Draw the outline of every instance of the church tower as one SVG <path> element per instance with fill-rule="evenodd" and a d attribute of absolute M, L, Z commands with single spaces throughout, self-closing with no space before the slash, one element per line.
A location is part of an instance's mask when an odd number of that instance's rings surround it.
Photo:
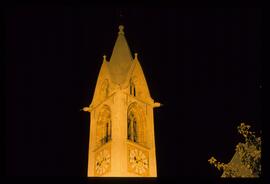
<path fill-rule="evenodd" d="M 147 84 L 136 52 L 133 58 L 124 34 L 124 26 L 120 25 L 118 35 L 110 60 L 103 56 L 103 60 L 97 81 L 92 103 L 87 107 L 83 108 L 83 110 L 91 113 L 90 124 L 90 135 L 88 159 L 88 177 L 157 177 L 156 157 L 155 142 L 153 108 L 161 106 L 151 98 Z"/>

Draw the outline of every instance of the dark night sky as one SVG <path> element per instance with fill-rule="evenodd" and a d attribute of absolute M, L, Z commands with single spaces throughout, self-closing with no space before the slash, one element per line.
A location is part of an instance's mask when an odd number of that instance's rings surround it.
<path fill-rule="evenodd" d="M 6 123 L 6 175 L 61 175 L 86 176 L 87 170 L 89 126 L 89 114 L 79 111 L 83 107 L 89 105 L 92 99 L 97 78 L 104 54 L 110 57 L 117 35 L 119 22 L 124 24 L 126 37 L 132 52 L 138 52 L 138 56 L 146 77 L 152 98 L 165 105 L 154 110 L 158 172 L 160 178 L 182 176 L 208 178 L 217 178 L 221 174 L 206 161 L 212 156 L 225 163 L 229 161 L 234 153 L 234 146 L 242 140 L 235 127 L 242 121 L 249 122 L 256 131 L 261 129 L 261 57 L 261 9 L 185 9 L 170 7 L 123 6 L 59 6 L 18 5 L 6 7 L 4 15 L 5 29 L 5 49 Z M 120 9 L 124 17 L 119 19 Z"/>

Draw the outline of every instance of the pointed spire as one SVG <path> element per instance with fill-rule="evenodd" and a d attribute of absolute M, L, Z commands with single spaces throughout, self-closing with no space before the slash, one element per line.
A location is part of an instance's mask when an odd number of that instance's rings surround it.
<path fill-rule="evenodd" d="M 109 68 L 111 75 L 113 81 L 119 84 L 123 83 L 128 72 L 132 63 L 132 57 L 128 44 L 124 35 L 124 26 L 120 24 L 119 29 L 118 36 L 114 46 L 112 54 L 110 60 L 109 64 Z"/>

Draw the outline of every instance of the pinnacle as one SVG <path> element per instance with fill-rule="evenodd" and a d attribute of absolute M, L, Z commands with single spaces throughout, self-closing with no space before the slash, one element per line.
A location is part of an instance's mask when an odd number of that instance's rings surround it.
<path fill-rule="evenodd" d="M 118 34 L 123 34 L 124 36 L 124 32 L 123 29 L 124 31 L 124 26 L 123 25 L 119 25 L 119 30 Z"/>

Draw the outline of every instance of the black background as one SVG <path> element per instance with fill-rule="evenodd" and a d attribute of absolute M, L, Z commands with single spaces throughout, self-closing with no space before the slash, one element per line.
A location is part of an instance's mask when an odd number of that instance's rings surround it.
<path fill-rule="evenodd" d="M 208 163 L 208 159 L 212 156 L 225 163 L 229 162 L 234 153 L 235 145 L 240 141 L 244 141 L 235 128 L 243 121 L 248 122 L 257 133 L 261 128 L 261 60 L 260 56 L 261 46 L 261 10 L 240 8 L 234 9 L 188 9 L 166 6 L 149 7 L 140 5 L 90 5 L 80 6 L 48 5 L 17 5 L 4 8 L 5 62 L 5 84 L 6 114 L 5 138 L 6 146 L 6 175 L 11 176 L 23 175 L 56 176 L 87 176 L 87 170 L 89 131 L 89 115 L 79 109 L 89 105 L 92 99 L 97 78 L 104 54 L 109 58 L 116 40 L 119 24 L 124 24 L 124 31 L 132 53 L 137 52 L 153 99 L 164 105 L 154 110 L 158 174 L 159 178 L 189 177 L 206 178 L 218 178 L 222 173 Z"/>

